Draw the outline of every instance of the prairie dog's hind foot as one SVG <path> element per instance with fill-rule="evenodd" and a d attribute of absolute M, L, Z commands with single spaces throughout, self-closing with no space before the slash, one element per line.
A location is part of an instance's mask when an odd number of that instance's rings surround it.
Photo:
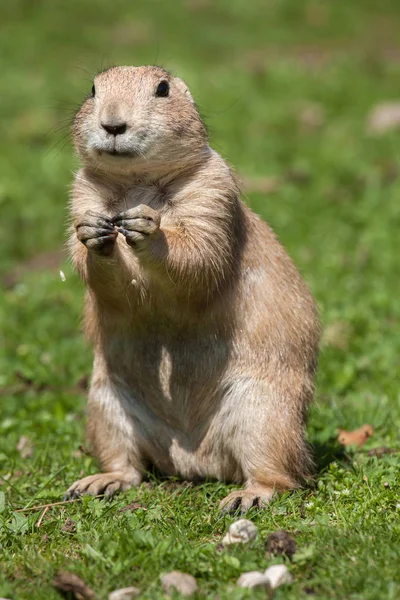
<path fill-rule="evenodd" d="M 274 493 L 274 489 L 260 485 L 255 485 L 245 489 L 232 492 L 221 501 L 219 505 L 219 510 L 225 512 L 234 513 L 238 511 L 243 514 L 253 507 L 262 508 L 266 508 L 268 505 Z"/>
<path fill-rule="evenodd" d="M 90 495 L 94 496 L 103 495 L 110 498 L 114 493 L 121 491 L 122 492 L 126 491 L 132 487 L 140 485 L 143 476 L 135 469 L 130 469 L 125 471 L 119 471 L 100 473 L 88 476 L 75 482 L 67 491 L 63 500 L 70 500 L 78 498 L 82 495 Z"/>

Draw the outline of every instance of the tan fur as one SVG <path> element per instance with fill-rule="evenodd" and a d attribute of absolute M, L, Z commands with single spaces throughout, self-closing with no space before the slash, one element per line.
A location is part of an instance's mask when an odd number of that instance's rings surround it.
<path fill-rule="evenodd" d="M 88 437 L 105 473 L 74 483 L 68 494 L 111 492 L 138 484 L 150 463 L 165 473 L 193 479 L 209 478 L 246 484 L 246 490 L 229 495 L 223 505 L 228 508 L 266 503 L 274 492 L 297 487 L 311 473 L 312 461 L 304 435 L 306 410 L 312 398 L 319 332 L 315 305 L 298 272 L 266 223 L 240 201 L 238 183 L 225 161 L 208 146 L 206 132 L 186 85 L 158 67 L 115 67 L 95 77 L 96 97 L 86 100 L 76 118 L 74 128 L 75 144 L 83 164 L 72 189 L 70 252 L 74 263 L 87 288 L 84 328 L 94 347 L 95 359 L 89 399 Z M 116 230 L 107 232 L 111 243 L 103 254 L 93 250 L 99 238 L 81 241 L 93 231 L 89 210 L 111 218 L 126 210 L 133 225 L 132 240 Z M 103 123 L 127 123 L 127 132 L 114 138 L 101 129 Z M 113 143 L 124 151 L 134 147 L 134 157 L 112 156 L 100 151 Z M 156 97 L 155 92 L 160 79 L 170 82 L 169 97 Z"/>

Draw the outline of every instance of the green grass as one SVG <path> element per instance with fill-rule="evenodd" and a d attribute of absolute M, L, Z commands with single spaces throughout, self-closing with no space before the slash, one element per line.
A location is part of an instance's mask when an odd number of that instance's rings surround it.
<path fill-rule="evenodd" d="M 377 138 L 366 133 L 367 114 L 376 103 L 397 99 L 400 87 L 399 41 L 400 9 L 397 0 L 322 3 L 310 0 L 145 2 L 72 0 L 67 2 L 15 0 L 2 13 L 0 100 L 2 152 L 0 158 L 0 276 L 5 288 L 0 300 L 1 340 L 0 367 L 1 406 L 0 425 L 0 563 L 0 596 L 15 599 L 59 598 L 50 583 L 60 567 L 79 574 L 103 599 L 112 589 L 137 584 L 146 599 L 163 598 L 159 575 L 176 568 L 196 576 L 202 597 L 229 599 L 265 596 L 235 589 L 235 581 L 244 570 L 264 570 L 272 561 L 266 558 L 262 539 L 277 528 L 295 532 L 299 553 L 290 568 L 295 583 L 276 592 L 276 599 L 399 599 L 400 482 L 398 453 L 370 458 L 368 449 L 381 446 L 400 448 L 399 356 L 400 280 L 398 273 L 400 209 L 400 135 L 394 131 Z M 58 501 L 74 479 L 96 471 L 95 461 L 78 450 L 84 440 L 85 398 L 80 381 L 91 372 L 91 352 L 79 334 L 83 289 L 66 260 L 57 258 L 65 240 L 67 190 L 77 165 L 67 135 L 71 112 L 91 86 L 91 74 L 106 64 L 140 64 L 157 62 L 185 77 L 208 123 L 214 147 L 228 159 L 246 179 L 277 177 L 277 187 L 267 194 L 248 191 L 246 201 L 272 225 L 307 280 L 319 304 L 326 334 L 321 353 L 316 401 L 311 411 L 308 432 L 319 464 L 316 487 L 275 498 L 266 512 L 249 514 L 261 533 L 254 545 L 222 552 L 217 546 L 233 518 L 219 515 L 216 506 L 230 488 L 214 482 L 192 487 L 157 478 L 107 503 L 96 499 L 50 509 L 37 527 L 42 511 L 16 512 L 19 508 Z M 365 422 L 375 425 L 375 434 L 362 449 L 341 452 L 336 442 L 337 426 L 352 430 Z M 322 123 L 313 129 L 300 124 L 299 115 L 311 102 L 323 111 Z M 34 444 L 33 456 L 23 459 L 15 447 L 23 434 Z M 68 516 L 77 523 L 74 534 L 61 529 Z M 132 500 L 145 508 L 119 513 Z M 67 274 L 65 283 L 59 278 L 59 268 Z M 46 251 L 45 259 L 27 260 Z"/>

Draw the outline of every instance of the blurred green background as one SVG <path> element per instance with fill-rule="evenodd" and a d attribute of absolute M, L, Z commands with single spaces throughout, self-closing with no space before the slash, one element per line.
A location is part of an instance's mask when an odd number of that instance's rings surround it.
<path fill-rule="evenodd" d="M 31 499 L 38 503 L 57 499 L 83 468 L 96 470 L 93 462 L 76 454 L 83 439 L 85 382 L 91 367 L 91 351 L 84 343 L 79 330 L 83 291 L 62 250 L 66 239 L 68 192 L 77 164 L 70 142 L 69 125 L 97 70 L 115 64 L 160 64 L 186 80 L 209 128 L 212 146 L 234 166 L 244 181 L 246 202 L 271 224 L 310 286 L 318 302 L 325 330 L 322 346 L 316 401 L 310 415 L 309 436 L 316 449 L 322 490 L 308 513 L 313 520 L 317 511 L 340 530 L 351 528 L 346 546 L 341 546 L 342 533 L 325 540 L 326 524 L 303 533 L 310 544 L 316 545 L 319 561 L 310 573 L 306 562 L 298 567 L 298 582 L 289 597 L 303 597 L 307 586 L 301 577 L 314 578 L 315 597 L 398 598 L 400 593 L 397 571 L 391 563 L 396 554 L 392 538 L 399 487 L 398 462 L 393 454 L 377 462 L 360 453 L 323 470 L 333 459 L 337 426 L 352 429 L 368 421 L 377 429 L 367 446 L 399 446 L 400 410 L 398 383 L 400 347 L 399 324 L 400 184 L 400 3 L 396 0 L 262 0 L 177 0 L 172 2 L 107 0 L 17 0 L 1 6 L 0 66 L 0 281 L 3 293 L 0 298 L 1 340 L 0 363 L 0 468 L 7 500 L 2 533 L 5 562 L 3 595 L 26 583 L 18 598 L 33 591 L 38 580 L 47 586 L 57 566 L 74 556 L 106 590 L 118 574 L 100 561 L 92 573 L 79 536 L 62 538 L 60 513 L 47 525 L 55 546 L 42 547 L 34 519 L 10 529 L 10 511 Z M 205 567 L 199 575 L 206 590 L 219 591 L 221 598 L 236 597 L 222 587 L 235 580 L 235 569 L 230 573 L 220 574 L 221 586 Z M 356 495 L 349 504 L 329 504 L 341 485 Z M 36 448 L 25 460 L 15 446 L 24 434 Z M 303 530 L 304 520 L 301 516 L 281 522 L 281 526 Z M 365 546 L 369 531 L 368 545 L 383 550 L 370 561 Z M 154 535 L 164 540 L 172 531 L 160 528 Z M 365 475 L 370 483 L 368 500 L 362 490 Z M 200 548 L 211 536 L 210 530 L 197 540 Z M 188 504 L 203 496 L 201 489 L 193 492 Z M 61 268 L 67 276 L 64 283 L 58 274 Z M 272 527 L 266 515 L 259 522 Z M 391 486 L 382 497 L 383 482 Z M 23 544 L 14 531 L 24 532 Z M 156 598 L 159 591 L 155 587 L 149 597 Z M 124 540 L 115 552 L 123 552 Z"/>

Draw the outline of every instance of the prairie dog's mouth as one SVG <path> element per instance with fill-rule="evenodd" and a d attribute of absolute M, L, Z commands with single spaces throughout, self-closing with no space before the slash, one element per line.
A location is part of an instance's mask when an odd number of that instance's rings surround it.
<path fill-rule="evenodd" d="M 133 151 L 119 150 L 114 149 L 110 150 L 97 150 L 97 151 L 99 155 L 106 154 L 110 156 L 125 158 L 134 158 L 139 156 L 138 152 Z"/>

